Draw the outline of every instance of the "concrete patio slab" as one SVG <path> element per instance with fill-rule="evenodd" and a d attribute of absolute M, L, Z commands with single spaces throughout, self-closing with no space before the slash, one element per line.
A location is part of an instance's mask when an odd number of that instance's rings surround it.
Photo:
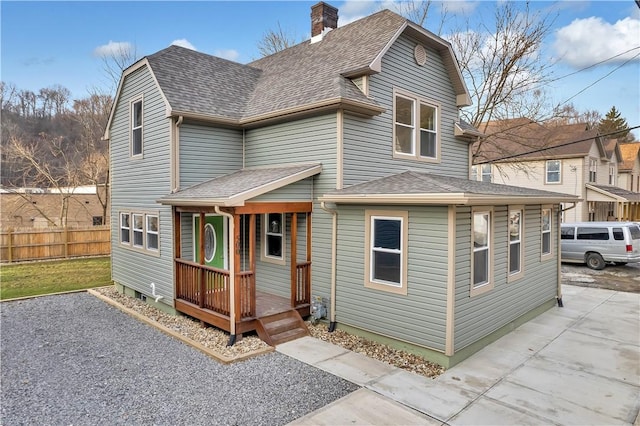
<path fill-rule="evenodd" d="M 516 407 L 501 403 L 490 398 L 481 397 L 471 405 L 448 421 L 448 425 L 454 426 L 473 425 L 471 426 L 482 425 L 503 425 L 507 426 L 520 425 L 534 425 L 549 424 L 550 420 L 546 418 L 529 413 Z"/>
<path fill-rule="evenodd" d="M 362 354 L 350 352 L 327 360 L 316 363 L 315 366 L 323 370 L 343 378 L 359 385 L 364 386 L 370 382 L 378 379 L 396 370 L 396 368 L 386 363 L 372 359 Z"/>
<path fill-rule="evenodd" d="M 279 352 L 299 360 L 308 364 L 314 365 L 319 362 L 339 356 L 351 352 L 339 346 L 311 337 L 304 337 L 278 345 L 276 349 Z"/>
<path fill-rule="evenodd" d="M 325 425 L 329 426 L 342 425 L 439 425 L 443 423 L 412 410 L 396 402 L 367 389 L 361 389 L 331 404 L 293 422 L 289 425 Z"/>

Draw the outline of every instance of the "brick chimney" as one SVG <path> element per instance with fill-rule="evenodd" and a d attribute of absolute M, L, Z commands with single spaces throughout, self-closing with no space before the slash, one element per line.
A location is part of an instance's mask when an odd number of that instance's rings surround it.
<path fill-rule="evenodd" d="M 321 40 L 321 37 L 325 28 L 336 29 L 338 22 L 338 9 L 330 5 L 323 2 L 320 2 L 311 7 L 311 33 L 312 41 L 315 37 L 320 36 L 317 41 Z"/>

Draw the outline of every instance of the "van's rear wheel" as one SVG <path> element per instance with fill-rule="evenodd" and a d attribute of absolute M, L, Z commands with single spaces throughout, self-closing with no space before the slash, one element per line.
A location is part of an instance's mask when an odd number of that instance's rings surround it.
<path fill-rule="evenodd" d="M 604 260 L 600 254 L 596 253 L 590 253 L 587 255 L 586 262 L 587 266 L 592 269 L 596 270 L 600 270 L 604 269 L 606 265 Z"/>

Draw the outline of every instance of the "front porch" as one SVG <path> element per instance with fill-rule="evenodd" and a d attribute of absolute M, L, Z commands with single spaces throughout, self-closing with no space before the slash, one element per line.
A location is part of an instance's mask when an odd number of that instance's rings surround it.
<path fill-rule="evenodd" d="M 208 208 L 174 207 L 174 221 L 175 309 L 179 311 L 230 333 L 234 341 L 236 336 L 255 330 L 265 341 L 264 330 L 260 320 L 294 310 L 302 318 L 310 315 L 311 289 L 311 216 L 312 202 L 274 202 L 248 203 L 242 207 Z M 260 218 L 267 218 L 269 214 L 280 214 L 283 219 L 282 226 L 290 231 L 285 235 L 282 231 L 282 246 L 289 250 L 283 250 L 281 265 L 267 264 L 260 260 L 263 254 L 257 255 L 258 249 L 264 250 L 264 231 L 258 234 L 258 222 Z M 225 267 L 221 268 L 206 265 L 208 239 L 205 235 L 206 214 L 224 217 L 226 231 L 228 226 L 228 237 L 223 244 Z M 273 276 L 260 278 L 258 263 L 264 269 L 277 270 L 283 282 L 266 282 L 273 280 Z M 198 229 L 193 229 L 195 238 L 181 233 L 189 223 L 198 224 Z M 281 294 L 274 294 L 268 289 L 278 288 Z M 183 245 L 194 244 L 186 250 Z M 262 227 L 267 226 L 262 220 Z M 299 233 L 304 237 L 299 240 Z M 282 293 L 289 293 L 285 298 Z"/>

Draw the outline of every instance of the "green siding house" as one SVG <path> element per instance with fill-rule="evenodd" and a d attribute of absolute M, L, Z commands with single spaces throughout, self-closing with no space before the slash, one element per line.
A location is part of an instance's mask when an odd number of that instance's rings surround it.
<path fill-rule="evenodd" d="M 561 298 L 558 225 L 561 204 L 578 200 L 569 195 L 469 180 L 469 146 L 482 134 L 459 119 L 459 109 L 471 103 L 450 43 L 387 9 L 338 28 L 338 10 L 322 2 L 312 7 L 312 39 L 248 64 L 240 64 L 173 45 L 140 60 L 124 71 L 104 137 L 110 141 L 112 176 L 112 278 L 120 290 L 168 311 L 185 313 L 229 332 L 231 345 L 239 335 L 254 331 L 272 345 L 295 337 L 306 328 L 300 319 L 310 315 L 315 304 L 324 302 L 330 329 L 338 327 L 407 348 L 449 367 L 515 326 L 552 306 Z"/>

